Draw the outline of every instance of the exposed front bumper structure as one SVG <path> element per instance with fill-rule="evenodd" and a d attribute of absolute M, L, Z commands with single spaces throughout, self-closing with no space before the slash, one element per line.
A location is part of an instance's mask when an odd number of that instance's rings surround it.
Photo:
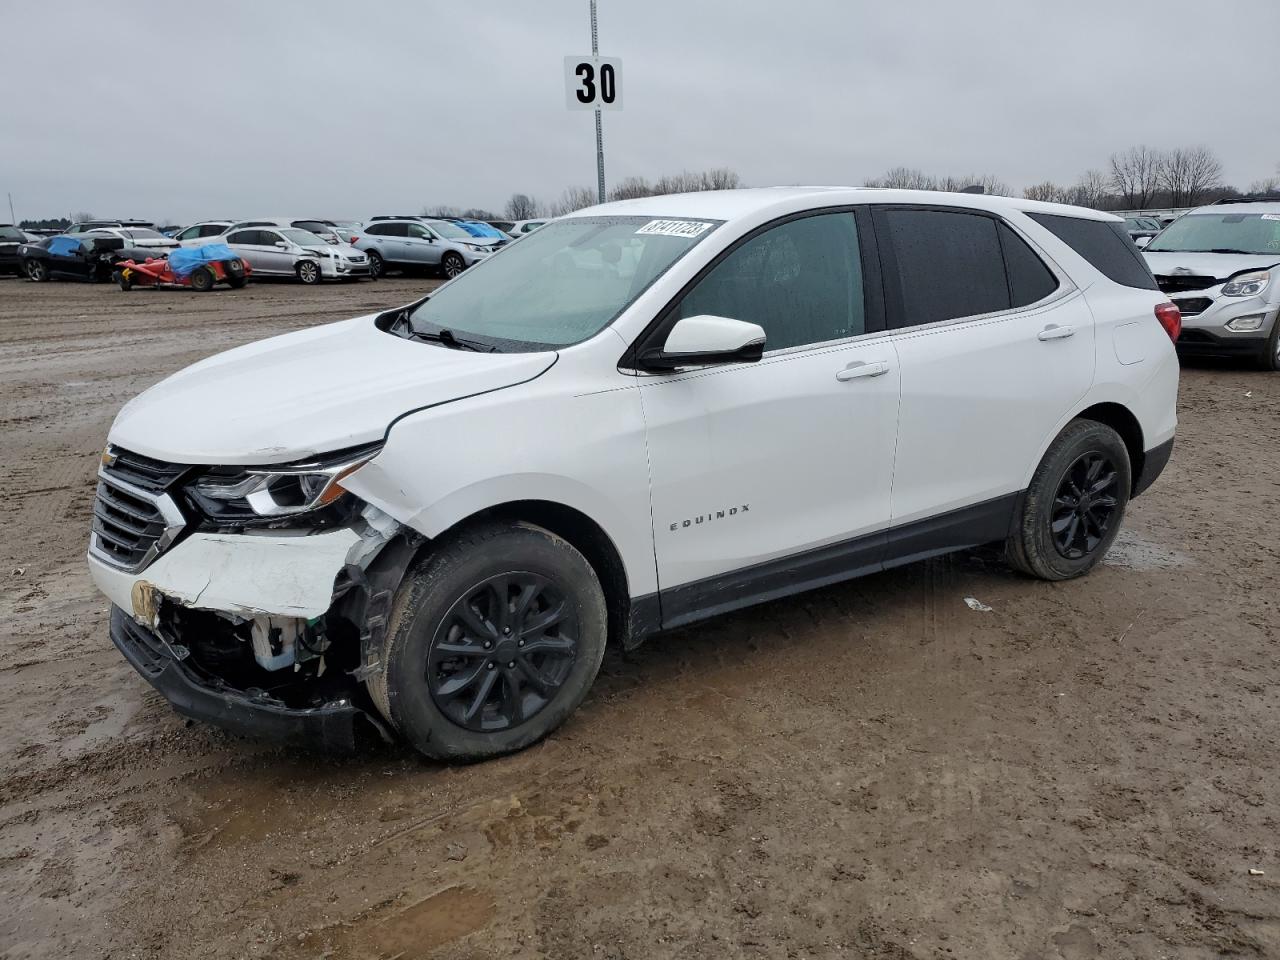
<path fill-rule="evenodd" d="M 339 699 L 317 707 L 289 707 L 267 696 L 236 690 L 214 677 L 204 674 L 180 658 L 181 648 L 165 641 L 156 633 L 142 626 L 117 606 L 113 605 L 110 618 L 110 637 L 128 662 L 184 716 L 211 723 L 233 733 L 348 752 L 355 750 L 357 725 L 368 722 L 368 714 L 349 700 Z"/>

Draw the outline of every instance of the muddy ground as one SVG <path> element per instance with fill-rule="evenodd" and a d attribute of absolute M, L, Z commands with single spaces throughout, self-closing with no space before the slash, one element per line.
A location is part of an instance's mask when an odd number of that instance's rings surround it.
<path fill-rule="evenodd" d="M 244 341 L 412 299 L 426 282 L 406 279 L 317 289 L 265 284 L 202 295 L 1 279 L 0 284 L 0 732 L 0 956 L 7 958 L 640 957 L 1055 958 L 1280 957 L 1280 669 L 1276 586 L 1280 563 L 1280 378 L 1229 365 L 1185 370 L 1179 440 L 1172 467 L 1134 507 L 1114 555 L 1088 579 L 1054 586 L 1021 578 L 982 553 L 935 560 L 743 612 L 653 641 L 631 657 L 612 656 L 585 707 L 545 744 L 502 761 L 450 769 L 394 747 L 346 761 L 280 751 L 181 721 L 122 660 L 107 639 L 107 603 L 92 589 L 83 564 L 96 458 L 114 413 L 129 397 L 184 364 Z M 964 597 L 982 599 L 992 612 L 970 611 Z"/>

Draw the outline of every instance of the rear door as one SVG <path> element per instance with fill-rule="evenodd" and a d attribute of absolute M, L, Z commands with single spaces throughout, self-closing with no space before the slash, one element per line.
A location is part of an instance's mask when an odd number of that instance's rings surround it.
<path fill-rule="evenodd" d="M 275 239 L 264 231 L 254 228 L 235 231 L 228 236 L 227 243 L 241 258 L 248 262 L 253 271 L 268 274 L 279 273 L 272 254 L 276 252 L 274 248 L 268 246 L 268 242 Z"/>
<path fill-rule="evenodd" d="M 877 207 L 874 219 L 885 270 L 885 298 L 901 371 L 902 395 L 892 499 L 893 526 L 890 550 L 913 556 L 1006 536 L 1014 497 L 1021 490 L 1061 422 L 1090 388 L 1094 374 L 1094 327 L 1091 311 L 1068 277 L 1007 220 L 981 211 L 943 207 Z M 946 522 L 923 522 L 943 515 Z"/>

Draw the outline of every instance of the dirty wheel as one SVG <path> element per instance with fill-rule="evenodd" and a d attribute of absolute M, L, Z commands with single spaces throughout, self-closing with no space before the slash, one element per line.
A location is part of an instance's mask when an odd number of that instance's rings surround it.
<path fill-rule="evenodd" d="M 583 700 L 599 668 L 605 648 L 607 621 L 603 592 L 592 566 L 573 546 L 546 530 L 523 522 L 473 527 L 426 557 L 409 572 L 395 600 L 378 672 L 369 679 L 369 691 L 384 716 L 419 751 L 438 759 L 477 759 L 512 752 L 532 744 L 558 727 Z"/>
<path fill-rule="evenodd" d="M 1258 358 L 1258 363 L 1261 369 L 1268 371 L 1280 371 L 1280 315 L 1273 322 L 1273 328 L 1271 334 L 1266 340 L 1263 348 Z"/>
<path fill-rule="evenodd" d="M 1108 426 L 1093 421 L 1077 420 L 1068 425 L 1050 446 L 1040 464 L 1023 499 L 1019 525 L 1006 543 L 1006 553 L 1011 564 L 1025 573 L 1046 580 L 1061 580 L 1079 576 L 1089 571 L 1104 557 L 1119 531 L 1131 489 L 1131 467 L 1127 448 L 1118 434 Z"/>
<path fill-rule="evenodd" d="M 25 264 L 27 277 L 32 281 L 43 282 L 49 280 L 49 273 L 47 265 L 42 261 L 30 259 Z"/>
<path fill-rule="evenodd" d="M 133 287 L 133 282 L 127 277 L 122 270 L 118 270 L 113 273 L 113 278 L 122 291 L 129 292 Z"/>
<path fill-rule="evenodd" d="M 380 255 L 373 251 L 369 251 L 367 255 L 369 259 L 370 274 L 372 278 L 376 279 L 380 278 L 384 275 L 385 269 L 384 261 Z"/>
<path fill-rule="evenodd" d="M 211 271 L 206 268 L 202 267 L 192 272 L 190 276 L 190 284 L 192 289 L 198 292 L 207 292 L 213 288 L 215 279 Z"/>
<path fill-rule="evenodd" d="M 459 275 L 465 268 L 465 263 L 459 254 L 452 252 L 448 252 L 442 257 L 441 266 L 442 272 L 447 278 L 451 279 Z"/>
<path fill-rule="evenodd" d="M 297 273 L 298 277 L 302 283 L 310 285 L 317 284 L 321 278 L 321 271 L 319 265 L 312 261 L 302 261 L 297 268 Z"/>

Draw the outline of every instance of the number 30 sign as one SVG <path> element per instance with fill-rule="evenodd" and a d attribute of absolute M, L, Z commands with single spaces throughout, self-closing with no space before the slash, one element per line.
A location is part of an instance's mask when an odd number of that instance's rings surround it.
<path fill-rule="evenodd" d="M 590 110 L 600 109 L 615 110 L 622 108 L 621 83 L 621 61 L 617 58 L 583 56 L 565 58 L 566 95 L 568 108 Z"/>

